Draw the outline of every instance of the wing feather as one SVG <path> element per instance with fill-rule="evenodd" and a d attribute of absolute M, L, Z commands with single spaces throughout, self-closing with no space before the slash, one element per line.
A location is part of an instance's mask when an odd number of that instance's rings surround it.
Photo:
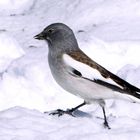
<path fill-rule="evenodd" d="M 127 93 L 132 95 L 135 96 L 138 94 L 138 98 L 140 98 L 138 93 L 136 92 L 140 92 L 140 89 L 132 85 L 126 81 L 122 79 L 116 75 L 107 70 L 103 67 L 98 64 L 91 59 L 81 51 L 76 51 L 74 52 L 69 52 L 68 54 L 64 54 L 63 57 L 64 62 L 70 67 L 74 68 L 76 70 L 80 73 L 81 73 L 82 77 L 86 79 L 90 80 L 99 84 L 102 84 L 104 86 L 108 86 L 108 87 L 123 93 Z"/>

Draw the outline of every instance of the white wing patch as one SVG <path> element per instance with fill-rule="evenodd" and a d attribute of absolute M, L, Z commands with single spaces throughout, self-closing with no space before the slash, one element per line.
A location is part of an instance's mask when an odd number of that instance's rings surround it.
<path fill-rule="evenodd" d="M 121 88 L 123 87 L 112 80 L 113 79 L 108 78 L 104 78 L 97 69 L 95 69 L 89 66 L 74 59 L 70 56 L 66 54 L 63 55 L 63 59 L 64 63 L 68 66 L 68 71 L 72 73 L 71 68 L 74 68 L 75 69 L 81 73 L 83 77 L 93 80 L 96 79 L 101 80 L 108 83 L 115 85 Z"/>

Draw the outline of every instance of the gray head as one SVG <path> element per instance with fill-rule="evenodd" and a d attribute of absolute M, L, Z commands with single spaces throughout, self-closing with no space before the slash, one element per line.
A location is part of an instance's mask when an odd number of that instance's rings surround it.
<path fill-rule="evenodd" d="M 78 48 L 78 45 L 76 39 L 72 30 L 66 25 L 62 23 L 56 23 L 52 24 L 48 26 L 40 33 L 34 37 L 35 39 L 44 40 L 48 42 L 50 52 L 51 50 L 54 51 L 54 50 L 61 51 L 67 51 L 71 50 L 75 49 L 74 50 Z"/>

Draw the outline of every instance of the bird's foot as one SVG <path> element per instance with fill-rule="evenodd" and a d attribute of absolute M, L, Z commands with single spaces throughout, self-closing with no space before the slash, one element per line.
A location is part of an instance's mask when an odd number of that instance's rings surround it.
<path fill-rule="evenodd" d="M 72 116 L 75 117 L 73 114 L 73 109 L 67 109 L 66 111 L 59 109 L 56 110 L 48 114 L 51 115 L 58 115 L 58 117 L 63 116 L 61 115 L 67 114 Z"/>
<path fill-rule="evenodd" d="M 111 128 L 106 120 L 104 123 L 104 127 L 110 129 L 111 129 Z"/>

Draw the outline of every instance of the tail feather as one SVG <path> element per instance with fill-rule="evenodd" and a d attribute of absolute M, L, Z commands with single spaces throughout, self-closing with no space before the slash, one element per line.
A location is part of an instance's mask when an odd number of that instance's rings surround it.
<path fill-rule="evenodd" d="M 129 88 L 125 89 L 126 91 L 127 93 L 128 91 L 128 95 L 129 94 L 139 99 L 140 99 L 140 89 L 132 85 L 129 85 Z"/>
<path fill-rule="evenodd" d="M 135 95 L 134 96 L 140 99 L 140 92 L 135 92 Z"/>
<path fill-rule="evenodd" d="M 135 103 L 140 103 L 140 94 L 136 93 L 134 94 L 136 95 L 130 96 L 132 95 L 128 95 L 129 100 L 130 100 Z"/>
<path fill-rule="evenodd" d="M 140 89 L 138 87 L 134 86 L 126 81 L 113 74 L 111 76 L 113 77 L 115 82 L 119 84 L 123 87 L 123 91 L 127 94 L 131 95 L 139 99 L 140 99 Z"/>

